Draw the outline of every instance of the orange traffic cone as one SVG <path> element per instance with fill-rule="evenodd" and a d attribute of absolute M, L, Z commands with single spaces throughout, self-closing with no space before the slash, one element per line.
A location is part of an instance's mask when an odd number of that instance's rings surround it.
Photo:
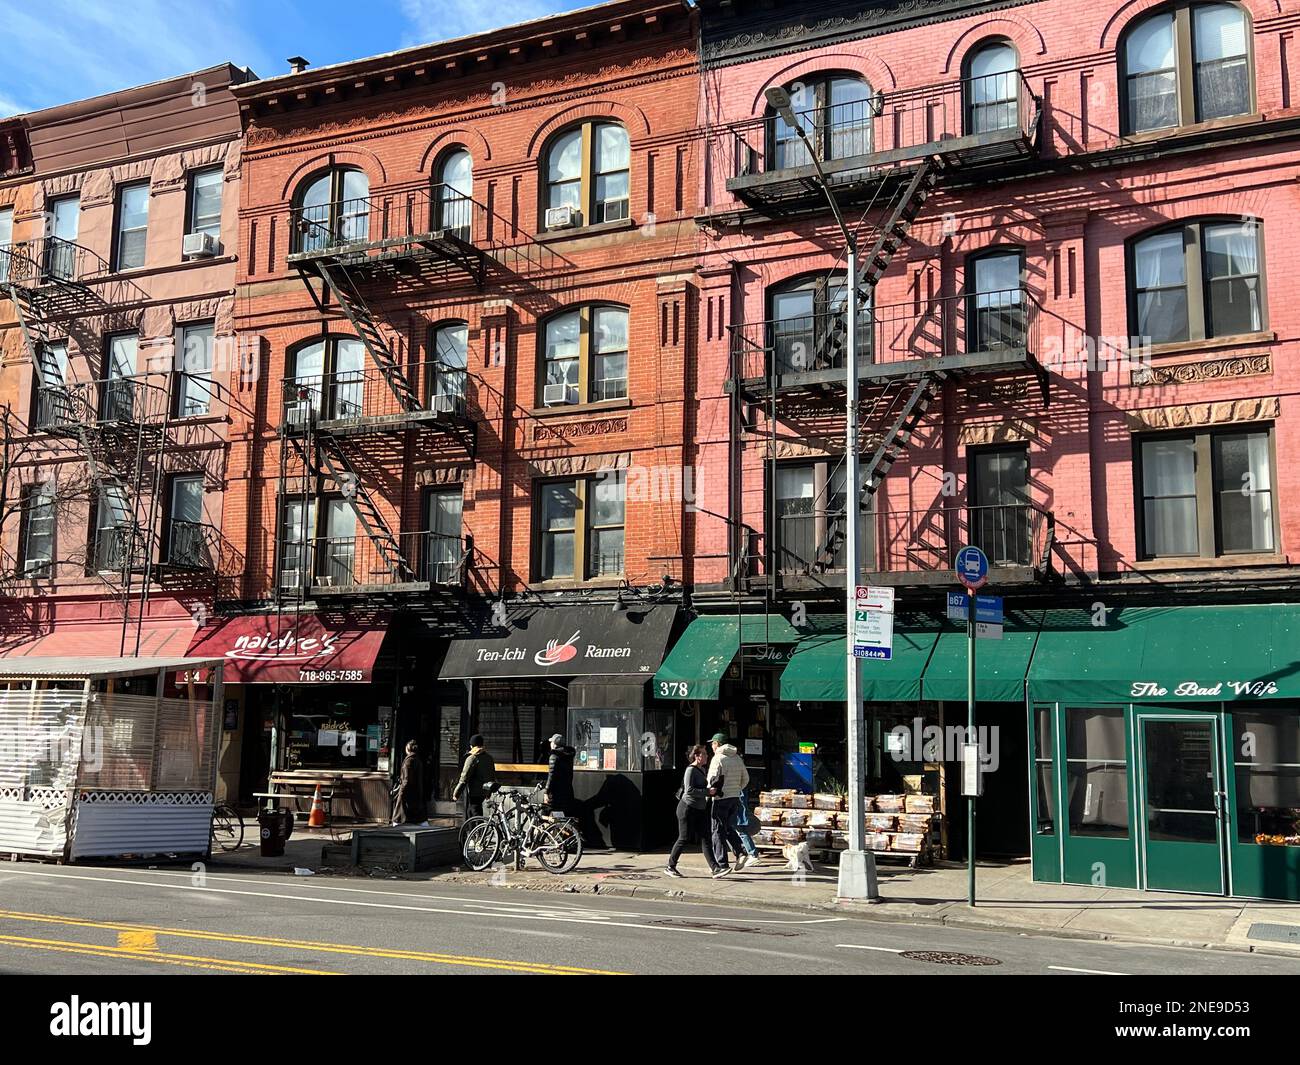
<path fill-rule="evenodd" d="M 324 827 L 326 823 L 326 817 L 321 794 L 320 786 L 317 785 L 313 796 L 311 809 L 309 815 L 308 826 L 314 828 Z"/>

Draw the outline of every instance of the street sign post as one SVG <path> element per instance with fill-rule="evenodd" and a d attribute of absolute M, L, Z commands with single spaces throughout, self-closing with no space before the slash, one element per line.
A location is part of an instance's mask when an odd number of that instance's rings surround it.
<path fill-rule="evenodd" d="M 894 611 L 894 589 L 857 586 L 855 600 L 855 616 L 853 636 L 853 657 L 877 660 L 892 660 L 892 646 Z"/>
<path fill-rule="evenodd" d="M 985 607 L 989 619 L 977 624 L 996 625 L 997 633 L 996 638 L 1001 638 L 1002 603 L 1000 598 L 976 596 L 976 591 L 987 583 L 989 567 L 988 558 L 979 547 L 969 545 L 961 548 L 956 555 L 954 567 L 957 580 L 971 593 L 966 596 L 966 614 L 968 650 L 967 677 L 967 744 L 974 744 L 976 735 L 975 716 L 977 613 L 980 609 L 979 599 L 987 600 Z M 973 908 L 976 904 L 976 824 L 975 795 L 967 796 L 968 828 L 967 837 L 968 859 L 968 904 Z M 951 612 L 953 602 L 950 596 L 949 607 Z"/>

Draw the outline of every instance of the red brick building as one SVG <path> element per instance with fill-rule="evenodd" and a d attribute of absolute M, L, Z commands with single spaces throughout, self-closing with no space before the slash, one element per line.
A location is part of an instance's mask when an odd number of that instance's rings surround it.
<path fill-rule="evenodd" d="M 587 631 L 635 612 L 669 614 L 688 574 L 684 560 L 683 445 L 692 430 L 686 383 L 693 354 L 698 82 L 690 14 L 678 4 L 618 3 L 509 29 L 322 69 L 308 68 L 245 86 L 238 95 L 246 123 L 237 322 L 241 336 L 260 351 L 261 376 L 243 389 L 233 425 L 224 527 L 249 560 L 237 607 L 278 619 L 311 615 L 359 630 L 392 624 L 377 667 L 343 672 L 373 684 L 325 692 L 310 682 L 276 689 L 298 714 L 352 715 L 349 732 L 382 725 L 385 748 L 395 709 L 414 706 L 397 731 L 440 745 L 448 773 L 458 758 L 462 683 L 435 689 L 431 678 L 447 637 L 481 632 L 496 603 L 500 618 L 602 604 Z M 537 763 L 550 733 L 564 730 L 564 689 L 538 680 L 478 691 L 464 727 L 489 732 L 499 762 Z M 340 763 L 335 752 L 293 747 L 287 767 Z M 346 765 L 381 765 L 363 750 Z"/>

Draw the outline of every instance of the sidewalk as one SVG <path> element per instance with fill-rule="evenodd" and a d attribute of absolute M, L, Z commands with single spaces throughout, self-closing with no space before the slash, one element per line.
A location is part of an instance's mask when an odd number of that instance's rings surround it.
<path fill-rule="evenodd" d="M 977 870 L 977 907 L 966 905 L 967 869 L 958 863 L 941 863 L 929 869 L 909 870 L 904 863 L 879 861 L 880 904 L 836 901 L 836 867 L 819 865 L 799 879 L 774 854 L 752 873 L 747 870 L 719 880 L 711 880 L 698 853 L 684 855 L 680 866 L 684 880 L 663 876 L 664 854 L 588 852 L 573 875 L 551 876 L 531 861 L 524 870 L 475 873 L 454 869 L 401 874 L 400 879 L 438 883 L 479 883 L 520 890 L 581 893 L 819 912 L 877 920 L 1003 929 L 1060 936 L 1286 954 L 1300 958 L 1300 904 L 1252 901 L 1183 894 L 1033 883 L 1028 860 L 981 864 Z M 255 843 L 230 854 L 213 853 L 213 871 L 243 868 L 282 872 L 304 867 L 325 876 L 385 876 L 390 874 L 324 867 L 321 848 L 331 843 L 330 834 L 295 831 L 282 858 L 261 858 Z M 1250 936 L 1253 924 L 1280 925 L 1293 939 L 1290 943 Z"/>

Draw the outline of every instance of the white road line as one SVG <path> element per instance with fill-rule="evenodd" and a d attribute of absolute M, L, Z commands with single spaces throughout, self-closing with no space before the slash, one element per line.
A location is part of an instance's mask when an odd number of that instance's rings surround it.
<path fill-rule="evenodd" d="M 836 944 L 837 948 L 852 949 L 871 950 L 896 954 L 901 954 L 912 948 L 890 948 L 881 946 L 877 946 L 857 944 Z"/>
<path fill-rule="evenodd" d="M 297 890 L 329 891 L 431 901 L 452 902 L 479 907 L 512 911 L 541 912 L 594 917 L 605 916 L 662 919 L 663 913 L 632 911 L 566 904 L 552 905 L 540 900 L 535 903 L 523 900 L 483 899 L 381 889 L 364 889 L 310 879 L 286 877 L 283 882 Z M 115 869 L 114 873 L 153 877 L 172 877 L 191 881 L 200 874 L 208 881 L 218 880 L 222 883 L 261 886 L 267 884 L 267 877 L 254 878 L 240 877 L 231 874 L 180 870 L 137 870 Z M 809 925 L 845 922 L 849 918 L 830 916 L 787 919 L 745 918 L 745 924 Z M 669 905 L 677 900 L 643 900 L 658 905 Z M 737 908 L 720 903 L 716 907 L 733 910 Z M 143 880 L 131 880 L 127 883 L 150 883 Z M 29 875 L 41 875 L 34 871 L 23 870 Z"/>
<path fill-rule="evenodd" d="M 1047 966 L 1047 968 L 1054 971 L 1067 972 L 1092 975 L 1115 975 L 1122 976 L 1130 974 L 1108 971 L 1096 970 L 1052 965 Z"/>
<path fill-rule="evenodd" d="M 245 891 L 188 884 L 158 883 L 142 880 L 87 876 L 76 874 L 40 871 L 23 874 L 58 880 L 75 880 L 155 888 L 167 891 L 190 891 L 208 895 L 228 895 L 267 898 L 303 903 L 456 915 L 601 925 L 608 927 L 622 927 L 665 932 L 679 932 L 711 936 L 719 934 L 714 930 L 620 921 L 596 920 L 566 916 L 544 916 L 538 913 L 523 913 L 507 911 L 485 911 L 481 909 L 458 909 L 424 906 L 409 906 L 349 899 L 338 899 L 268 892 Z M 472 900 L 456 900 L 469 907 L 475 905 Z"/>

